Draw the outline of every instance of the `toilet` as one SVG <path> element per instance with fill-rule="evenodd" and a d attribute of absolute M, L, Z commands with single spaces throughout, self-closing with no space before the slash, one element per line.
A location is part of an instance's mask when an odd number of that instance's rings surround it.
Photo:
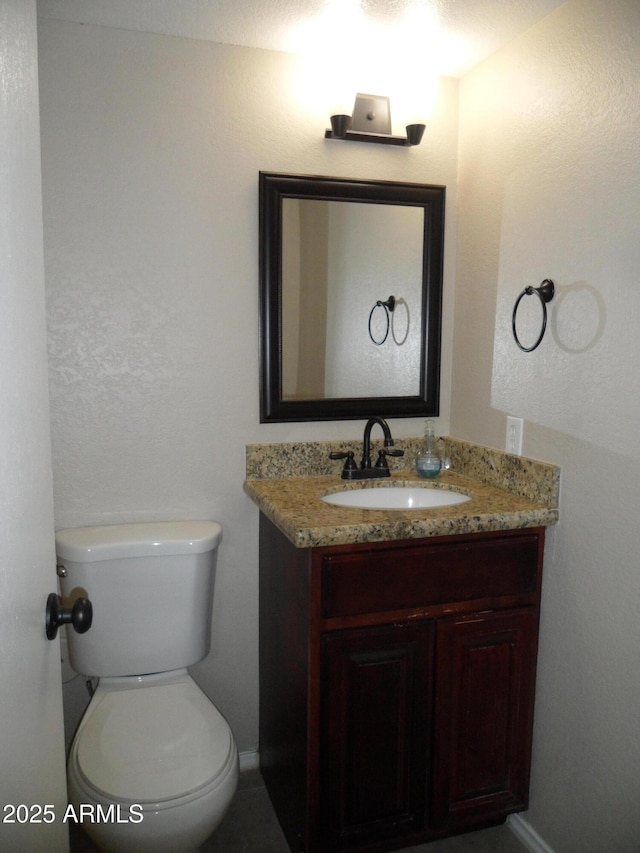
<path fill-rule="evenodd" d="M 93 605 L 93 624 L 85 634 L 68 629 L 69 663 L 79 674 L 100 679 L 73 739 L 68 760 L 68 791 L 73 817 L 104 853 L 193 853 L 214 833 L 233 797 L 238 783 L 238 755 L 232 732 L 223 716 L 190 676 L 187 667 L 204 658 L 209 651 L 212 602 L 217 549 L 223 531 L 216 522 L 191 521 L 115 525 L 59 530 L 55 539 L 62 598 L 69 607 L 77 597 L 87 597 Z"/>

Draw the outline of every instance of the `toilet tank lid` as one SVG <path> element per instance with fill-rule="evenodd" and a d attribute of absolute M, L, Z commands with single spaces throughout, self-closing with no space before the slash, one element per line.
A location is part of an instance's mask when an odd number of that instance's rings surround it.
<path fill-rule="evenodd" d="M 84 527 L 59 530 L 56 534 L 56 552 L 59 558 L 66 559 L 80 563 L 114 559 L 132 558 L 144 556 L 197 554 L 207 552 L 217 547 L 222 537 L 222 527 L 215 521 L 173 521 Z"/>

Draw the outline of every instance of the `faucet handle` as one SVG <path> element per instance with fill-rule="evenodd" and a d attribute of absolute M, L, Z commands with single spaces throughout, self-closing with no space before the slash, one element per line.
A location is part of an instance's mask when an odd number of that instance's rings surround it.
<path fill-rule="evenodd" d="M 350 471 L 357 470 L 357 465 L 354 458 L 354 452 L 350 450 L 345 452 L 331 452 L 328 457 L 335 460 L 340 459 L 344 459 L 346 460 L 343 467 L 343 476 L 345 471 Z"/>
<path fill-rule="evenodd" d="M 398 449 L 392 450 L 388 449 L 382 449 L 378 451 L 378 458 L 375 464 L 375 468 L 379 468 L 388 469 L 388 465 L 386 460 L 386 456 L 399 457 L 404 455 L 404 450 Z"/>

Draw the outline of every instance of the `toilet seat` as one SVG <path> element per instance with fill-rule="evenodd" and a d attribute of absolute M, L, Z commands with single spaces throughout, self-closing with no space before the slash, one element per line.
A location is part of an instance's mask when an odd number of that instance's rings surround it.
<path fill-rule="evenodd" d="M 230 763 L 235 763 L 235 747 L 229 726 L 221 714 L 191 679 L 187 678 L 179 681 L 136 689 L 109 689 L 94 697 L 96 704 L 88 713 L 74 745 L 74 764 L 83 783 L 105 798 L 122 803 L 148 804 L 157 808 L 201 796 L 208 789 L 215 786 L 217 778 L 228 775 Z"/>

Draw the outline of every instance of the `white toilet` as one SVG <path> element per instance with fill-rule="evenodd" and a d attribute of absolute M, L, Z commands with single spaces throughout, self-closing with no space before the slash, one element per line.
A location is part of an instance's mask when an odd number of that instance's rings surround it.
<path fill-rule="evenodd" d="M 189 675 L 186 668 L 205 657 L 209 649 L 214 576 L 221 526 L 213 522 L 165 522 L 79 528 L 59 531 L 56 536 L 58 571 L 64 603 L 70 606 L 77 597 L 87 597 L 93 604 L 93 622 L 86 634 L 68 630 L 70 664 L 79 673 L 101 679 L 75 734 L 68 761 L 69 800 L 89 837 L 106 853 L 189 853 L 198 849 L 216 829 L 234 796 L 238 779 L 238 754 L 228 723 Z"/>

